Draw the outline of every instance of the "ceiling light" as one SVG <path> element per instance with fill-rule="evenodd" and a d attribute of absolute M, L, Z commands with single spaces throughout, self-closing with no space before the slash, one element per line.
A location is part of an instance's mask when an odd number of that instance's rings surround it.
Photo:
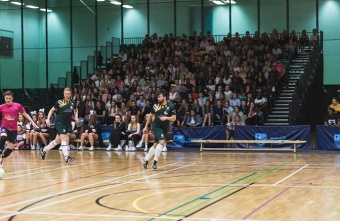
<path fill-rule="evenodd" d="M 45 11 L 50 12 L 52 12 L 52 10 L 48 9 L 47 10 L 44 8 L 40 8 L 40 11 L 44 11 L 45 13 Z"/>
<path fill-rule="evenodd" d="M 0 1 L 5 2 L 10 1 L 8 0 L 0 0 Z"/>
<path fill-rule="evenodd" d="M 17 2 L 15 1 L 10 3 L 17 5 L 21 5 L 21 2 Z"/>
<path fill-rule="evenodd" d="M 104 2 L 106 0 L 96 0 L 99 2 Z"/>
<path fill-rule="evenodd" d="M 123 5 L 122 7 L 130 9 L 133 8 L 131 5 Z"/>
<path fill-rule="evenodd" d="M 232 3 L 230 4 L 235 4 L 237 3 L 233 0 L 231 0 L 231 3 L 230 0 L 211 0 L 212 2 L 218 5 L 223 5 Z"/>
<path fill-rule="evenodd" d="M 32 5 L 26 5 L 27 8 L 36 9 L 40 8 L 39 7 Z"/>
<path fill-rule="evenodd" d="M 109 3 L 116 5 L 121 5 L 123 3 L 116 1 L 112 1 Z"/>

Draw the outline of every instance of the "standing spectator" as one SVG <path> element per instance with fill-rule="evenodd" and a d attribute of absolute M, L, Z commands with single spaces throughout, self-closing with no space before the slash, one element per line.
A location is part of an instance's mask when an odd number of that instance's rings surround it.
<path fill-rule="evenodd" d="M 229 133 L 229 140 L 233 140 L 234 138 L 234 134 L 235 126 L 243 126 L 246 124 L 241 120 L 241 116 L 238 114 L 237 113 L 228 127 Z"/>

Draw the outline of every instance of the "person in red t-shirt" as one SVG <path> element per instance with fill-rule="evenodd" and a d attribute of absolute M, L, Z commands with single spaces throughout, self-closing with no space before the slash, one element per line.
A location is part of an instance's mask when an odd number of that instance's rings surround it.
<path fill-rule="evenodd" d="M 30 121 L 35 128 L 39 128 L 36 124 L 32 119 L 25 111 L 24 107 L 21 104 L 13 102 L 13 91 L 7 91 L 4 93 L 5 103 L 0 106 L 0 113 L 2 113 L 1 134 L 0 146 L 0 150 L 2 153 L 1 157 L 4 158 L 8 157 L 11 153 L 15 146 L 17 134 L 17 125 L 19 113 L 23 115 L 27 119 Z M 2 158 L 1 163 L 0 168 L 2 165 Z M 7 141 L 7 147 L 5 147 Z"/>

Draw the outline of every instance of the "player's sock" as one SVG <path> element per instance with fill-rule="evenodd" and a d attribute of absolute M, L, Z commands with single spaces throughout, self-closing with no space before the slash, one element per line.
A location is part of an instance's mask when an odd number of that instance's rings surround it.
<path fill-rule="evenodd" d="M 152 147 L 148 150 L 150 151 L 148 152 L 146 157 L 145 158 L 148 162 L 149 158 L 150 160 L 151 158 L 155 153 L 155 149 L 156 148 Z"/>
<path fill-rule="evenodd" d="M 11 154 L 13 150 L 8 148 L 5 148 L 2 153 L 2 158 L 6 158 Z"/>
<path fill-rule="evenodd" d="M 163 147 L 164 146 L 160 144 L 159 143 L 156 147 L 154 160 L 157 161 L 158 161 L 158 159 L 162 151 Z"/>
<path fill-rule="evenodd" d="M 1 136 L 0 145 L 0 149 L 3 150 L 5 146 L 7 140 L 7 136 Z"/>
<path fill-rule="evenodd" d="M 57 144 L 56 145 L 55 140 L 54 140 L 52 141 L 48 144 L 48 145 L 44 147 L 44 151 L 47 152 L 49 150 L 53 149 Z"/>
<path fill-rule="evenodd" d="M 68 146 L 69 145 L 62 145 L 61 147 L 63 154 L 65 158 L 65 161 L 67 159 L 69 155 Z"/>

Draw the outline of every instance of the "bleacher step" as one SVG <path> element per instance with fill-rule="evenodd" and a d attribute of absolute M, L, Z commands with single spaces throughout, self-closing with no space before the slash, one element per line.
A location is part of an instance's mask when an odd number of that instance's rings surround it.
<path fill-rule="evenodd" d="M 270 112 L 272 113 L 270 114 L 286 114 L 288 117 L 289 111 L 288 110 L 286 111 L 278 110 L 274 110 Z"/>
<path fill-rule="evenodd" d="M 279 123 L 267 122 L 263 124 L 266 126 L 287 126 L 290 124 L 288 123 Z"/>
<path fill-rule="evenodd" d="M 288 118 L 289 115 L 275 114 L 271 114 L 267 117 L 270 117 L 268 119 L 285 118 Z"/>
<path fill-rule="evenodd" d="M 268 118 L 267 121 L 268 122 L 288 122 L 288 118 L 286 119 L 279 119 L 275 118 L 275 119 Z"/>

